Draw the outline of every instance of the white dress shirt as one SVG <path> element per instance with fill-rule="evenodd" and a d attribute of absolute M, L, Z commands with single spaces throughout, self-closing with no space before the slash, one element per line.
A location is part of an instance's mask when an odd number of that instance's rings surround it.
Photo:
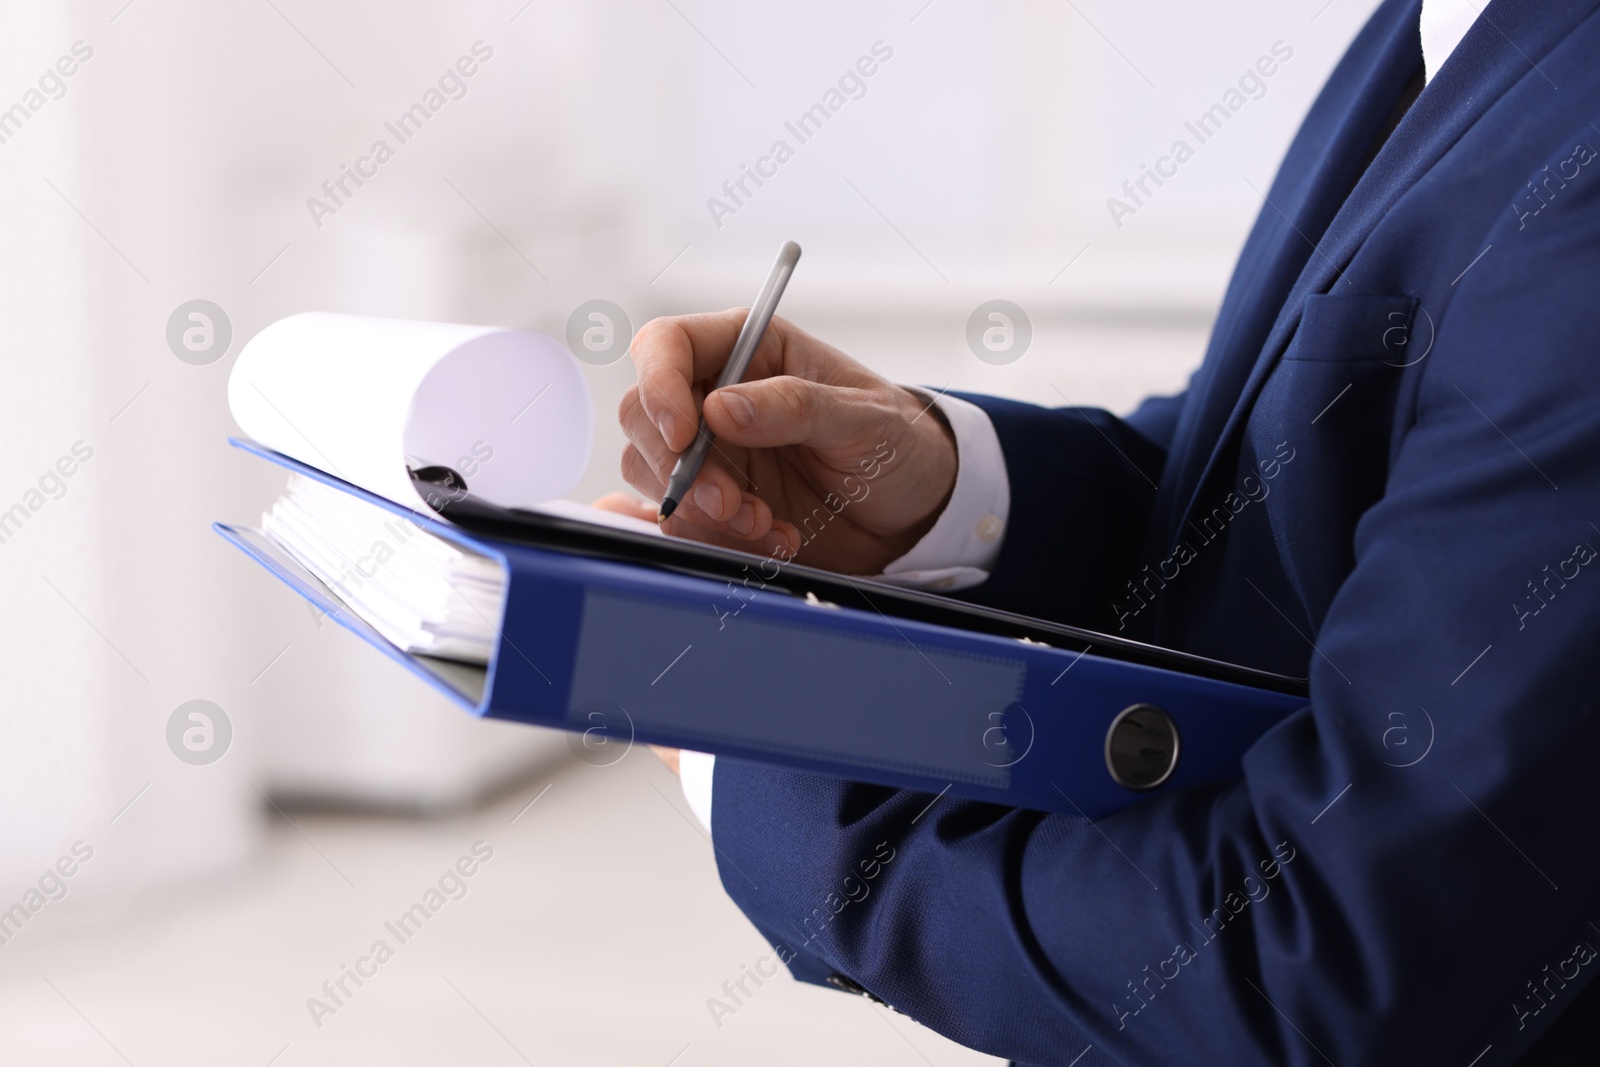
<path fill-rule="evenodd" d="M 1480 5 L 1472 0 L 1424 0 L 1420 22 L 1420 30 L 1426 80 L 1431 81 L 1465 35 L 1479 14 Z"/>
<path fill-rule="evenodd" d="M 958 473 L 950 500 L 932 530 L 907 553 L 887 566 L 878 580 L 909 587 L 945 592 L 971 587 L 985 581 L 997 557 L 1009 512 L 1009 480 L 998 438 L 988 417 L 978 406 L 943 394 L 936 401 L 952 428 L 958 451 Z M 1473 24 L 1480 10 L 1474 0 L 1424 0 L 1419 24 L 1426 81 L 1431 81 Z M 714 756 L 683 751 L 680 764 L 681 784 L 691 809 L 710 832 Z"/>

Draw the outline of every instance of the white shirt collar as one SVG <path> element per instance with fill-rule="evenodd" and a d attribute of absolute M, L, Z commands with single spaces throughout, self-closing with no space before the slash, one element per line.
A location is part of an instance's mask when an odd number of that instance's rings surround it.
<path fill-rule="evenodd" d="M 1426 80 L 1430 82 L 1463 38 L 1481 10 L 1473 0 L 1424 0 L 1421 13 L 1420 32 Z"/>

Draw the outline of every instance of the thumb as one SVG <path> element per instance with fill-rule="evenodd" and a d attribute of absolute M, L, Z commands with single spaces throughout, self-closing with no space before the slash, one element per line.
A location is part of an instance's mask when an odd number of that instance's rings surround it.
<path fill-rule="evenodd" d="M 898 414 L 893 403 L 865 389 L 825 385 L 789 374 L 717 389 L 704 398 L 702 411 L 711 430 L 720 438 L 745 447 L 766 448 L 800 444 L 820 448 L 851 442 L 876 427 L 883 428 Z"/>

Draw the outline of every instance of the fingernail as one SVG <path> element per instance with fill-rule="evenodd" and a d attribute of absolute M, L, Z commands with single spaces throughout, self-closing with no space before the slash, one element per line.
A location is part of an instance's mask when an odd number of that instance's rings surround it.
<path fill-rule="evenodd" d="M 752 425 L 756 418 L 756 411 L 750 400 L 740 392 L 725 389 L 721 394 L 726 408 L 730 416 L 739 427 L 746 428 Z"/>
<path fill-rule="evenodd" d="M 776 527 L 766 535 L 762 542 L 762 549 L 780 562 L 785 562 L 794 557 L 795 551 L 791 546 L 789 538 L 782 529 Z"/>
<path fill-rule="evenodd" d="M 733 530 L 741 535 L 747 535 L 753 530 L 755 519 L 755 513 L 751 504 L 745 501 L 727 523 Z"/>
<path fill-rule="evenodd" d="M 719 516 L 722 508 L 722 492 L 715 484 L 701 484 L 694 489 L 693 498 L 698 508 L 709 516 L 715 518 Z"/>
<path fill-rule="evenodd" d="M 678 420 L 676 415 L 670 409 L 661 413 L 658 419 L 658 428 L 669 448 L 672 447 L 671 442 L 674 436 Z"/>

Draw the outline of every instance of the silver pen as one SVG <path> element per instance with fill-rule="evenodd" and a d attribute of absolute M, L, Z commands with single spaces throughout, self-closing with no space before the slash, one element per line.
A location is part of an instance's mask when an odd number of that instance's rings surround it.
<path fill-rule="evenodd" d="M 801 253 L 800 247 L 791 240 L 783 245 L 765 282 L 756 297 L 714 388 L 722 388 L 742 381 L 765 333 Z M 663 522 L 673 514 L 697 476 L 714 438 L 702 414 L 695 441 L 678 459 L 669 477 L 659 509 L 658 522 Z"/>

